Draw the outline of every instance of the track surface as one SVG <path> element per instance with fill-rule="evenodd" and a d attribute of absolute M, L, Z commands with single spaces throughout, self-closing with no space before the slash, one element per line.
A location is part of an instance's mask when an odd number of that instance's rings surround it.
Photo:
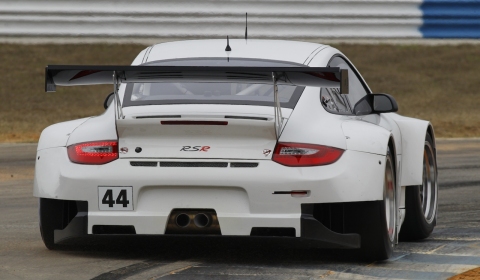
<path fill-rule="evenodd" d="M 336 252 L 314 249 L 297 242 L 286 242 L 273 239 L 231 238 L 189 238 L 143 237 L 91 238 L 74 242 L 69 250 L 49 251 L 43 246 L 38 228 L 37 199 L 32 196 L 33 172 L 36 144 L 0 144 L 0 279 L 206 279 L 368 279 L 391 278 L 414 279 L 443 279 L 480 266 L 480 171 L 480 139 L 468 140 L 439 140 L 438 145 L 439 179 L 440 183 L 438 224 L 430 238 L 421 242 L 400 243 L 396 248 L 394 256 L 389 261 L 370 263 L 360 261 L 351 257 L 348 250 Z"/>

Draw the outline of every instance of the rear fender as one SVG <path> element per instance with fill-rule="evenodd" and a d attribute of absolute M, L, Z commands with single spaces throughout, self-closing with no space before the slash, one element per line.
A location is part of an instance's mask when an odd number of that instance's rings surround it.
<path fill-rule="evenodd" d="M 78 143 L 93 141 L 104 140 L 114 140 L 118 139 L 115 120 L 115 106 L 109 106 L 106 111 L 102 115 L 91 118 L 78 127 L 71 133 L 67 143 L 67 146 Z"/>
<path fill-rule="evenodd" d="M 433 129 L 431 124 L 427 121 L 420 120 L 401 116 L 393 113 L 388 115 L 396 122 L 400 129 L 402 140 L 402 155 L 400 183 L 401 186 L 410 186 L 422 184 L 423 166 L 423 158 L 425 138 L 427 130 L 430 130 L 434 140 Z"/>
<path fill-rule="evenodd" d="M 342 117 L 329 113 L 322 107 L 319 96 L 320 92 L 318 88 L 310 87 L 306 87 L 295 108 L 289 118 L 279 139 L 280 142 L 298 142 L 324 145 L 341 149 L 346 149 L 345 138 L 341 129 Z"/>
<path fill-rule="evenodd" d="M 381 155 L 386 155 L 388 144 L 391 137 L 391 132 L 382 127 L 366 122 L 359 120 L 350 120 L 342 122 L 342 128 L 345 135 L 348 150 L 363 152 Z"/>
<path fill-rule="evenodd" d="M 60 123 L 54 124 L 44 129 L 41 134 L 38 144 L 37 148 L 38 152 L 40 150 L 57 147 L 64 147 L 66 144 L 72 132 L 80 125 L 88 120 L 88 118 L 82 118 L 84 119 L 79 119 Z"/>

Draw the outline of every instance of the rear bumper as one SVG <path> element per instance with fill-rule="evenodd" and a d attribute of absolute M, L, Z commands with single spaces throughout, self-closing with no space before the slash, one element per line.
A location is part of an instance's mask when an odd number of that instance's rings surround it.
<path fill-rule="evenodd" d="M 302 210 L 302 205 L 369 201 L 382 200 L 383 193 L 384 156 L 347 150 L 336 163 L 325 166 L 296 168 L 286 167 L 269 160 L 257 161 L 259 165 L 255 168 L 222 168 L 150 167 L 136 167 L 130 165 L 130 160 L 121 159 L 100 166 L 74 164 L 69 161 L 65 147 L 38 150 L 34 188 L 34 195 L 38 197 L 67 200 L 84 201 L 88 203 L 88 214 L 86 234 L 92 234 L 93 225 L 104 225 L 133 226 L 137 234 L 165 234 L 169 215 L 174 208 L 214 209 L 217 213 L 222 235 L 241 236 L 250 236 L 253 228 L 295 228 L 295 236 L 309 238 L 309 227 L 322 231 L 319 227 L 313 226 L 306 212 Z M 133 211 L 105 211 L 99 210 L 98 186 L 131 186 L 133 190 Z M 272 194 L 277 191 L 284 192 L 294 190 L 310 190 L 309 196 L 301 197 L 293 197 L 287 194 Z M 343 242 L 349 247 L 353 247 L 354 241 Z"/>
<path fill-rule="evenodd" d="M 353 249 L 360 248 L 360 235 L 355 233 L 342 233 L 334 232 L 316 218 L 320 204 L 302 204 L 302 213 L 300 219 L 300 239 L 314 242 L 316 247 L 327 248 L 332 248 Z M 85 237 L 89 235 L 88 208 L 88 203 L 83 201 L 76 201 L 78 212 L 76 216 L 70 221 L 64 229 L 55 230 L 54 235 L 55 243 L 60 244 L 72 238 L 81 237 Z M 279 237 L 295 237 L 295 229 L 291 228 L 284 228 L 254 227 L 251 231 L 250 236 Z M 132 225 L 112 225 L 108 226 L 102 225 L 94 225 L 93 235 L 100 234 L 108 234 L 112 235 L 125 234 L 136 234 L 136 228 Z M 220 234 L 221 231 L 221 225 L 217 223 L 213 225 Z M 168 234 L 168 228 L 165 235 L 181 235 L 181 229 L 175 233 Z M 170 222 L 166 228 L 174 226 Z M 333 213 L 337 216 L 344 213 Z M 327 215 L 332 216 L 330 212 Z M 345 220 L 340 222 L 344 224 Z"/>

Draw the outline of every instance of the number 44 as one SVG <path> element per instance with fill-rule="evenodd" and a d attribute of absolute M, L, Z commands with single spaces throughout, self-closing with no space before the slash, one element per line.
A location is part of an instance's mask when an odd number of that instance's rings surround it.
<path fill-rule="evenodd" d="M 117 200 L 113 200 L 113 190 L 109 189 L 110 190 L 107 190 L 102 200 L 102 204 L 108 204 L 110 208 L 114 206 L 114 204 L 121 204 L 124 206 L 122 207 L 127 207 L 130 202 L 127 199 L 127 191 L 125 190 L 121 190 L 119 194 L 116 199 Z"/>

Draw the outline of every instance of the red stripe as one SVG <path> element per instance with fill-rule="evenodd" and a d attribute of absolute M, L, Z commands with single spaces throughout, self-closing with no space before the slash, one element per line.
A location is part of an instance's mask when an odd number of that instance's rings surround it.
<path fill-rule="evenodd" d="M 326 73 L 320 72 L 308 72 L 306 73 L 316 77 L 326 80 L 337 82 L 339 82 L 339 80 L 335 75 L 335 73 L 325 72 Z"/>
<path fill-rule="evenodd" d="M 85 70 L 78 72 L 76 75 L 69 80 L 70 81 L 86 76 L 99 72 L 102 72 L 99 70 Z"/>
<path fill-rule="evenodd" d="M 161 121 L 161 124 L 164 125 L 228 125 L 228 122 L 226 121 Z"/>

